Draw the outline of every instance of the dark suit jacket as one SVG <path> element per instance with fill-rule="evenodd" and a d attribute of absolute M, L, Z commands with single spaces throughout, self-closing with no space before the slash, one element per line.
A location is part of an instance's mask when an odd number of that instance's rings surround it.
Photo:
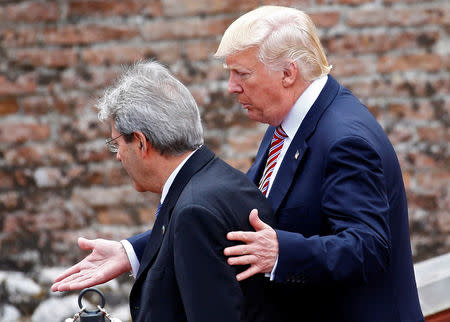
<path fill-rule="evenodd" d="M 225 239 L 228 231 L 252 229 L 248 221 L 248 216 L 251 209 L 258 208 L 263 219 L 270 224 L 274 223 L 273 213 L 266 199 L 246 176 L 215 157 L 209 149 L 204 146 L 191 156 L 177 175 L 160 210 L 149 239 L 142 235 L 130 239 L 140 259 L 140 268 L 130 295 L 130 304 L 133 321 L 165 321 L 222 321 L 226 322 L 239 321 L 275 321 L 270 311 L 271 305 L 265 301 L 264 276 L 260 274 L 247 281 L 240 283 L 234 278 L 239 270 L 227 264 L 223 251 L 225 247 L 235 244 Z M 139 246 L 148 239 L 144 251 L 139 251 Z"/>
<path fill-rule="evenodd" d="M 326 85 L 306 116 L 289 147 L 270 192 L 269 201 L 276 214 L 276 226 L 280 249 L 273 290 L 279 311 L 285 321 L 337 321 L 354 322 L 424 321 L 419 304 L 412 263 L 406 197 L 400 167 L 393 148 L 383 130 L 365 106 L 330 76 Z M 264 168 L 274 128 L 269 126 L 254 163 L 247 173 L 257 185 Z"/>

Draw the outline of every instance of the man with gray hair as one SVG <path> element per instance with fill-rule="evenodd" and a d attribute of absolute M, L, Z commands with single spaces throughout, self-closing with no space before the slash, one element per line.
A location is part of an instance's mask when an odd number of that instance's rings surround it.
<path fill-rule="evenodd" d="M 225 32 L 216 54 L 230 73 L 228 91 L 236 96 L 251 119 L 269 125 L 254 162 L 247 175 L 260 189 L 270 203 L 276 216 L 275 230 L 260 217 L 257 210 L 250 212 L 249 220 L 255 231 L 234 231 L 227 234 L 229 240 L 245 243 L 224 249 L 229 265 L 249 265 L 248 269 L 237 275 L 238 280 L 245 280 L 258 273 L 265 273 L 271 281 L 271 302 L 276 304 L 279 315 L 275 321 L 340 321 L 344 322 L 423 321 L 415 282 L 409 236 L 407 201 L 400 167 L 394 150 L 384 131 L 364 105 L 347 89 L 342 86 L 329 74 L 331 70 L 314 25 L 308 15 L 297 9 L 275 6 L 264 6 L 251 11 L 234 21 Z M 86 275 L 94 274 L 95 269 L 85 271 Z"/>
<path fill-rule="evenodd" d="M 137 64 L 122 75 L 116 85 L 108 89 L 98 105 L 100 119 L 111 123 L 111 138 L 106 143 L 110 151 L 114 153 L 132 180 L 136 191 L 149 191 L 161 194 L 161 200 L 152 232 L 132 238 L 135 248 L 142 247 L 138 254 L 140 266 L 132 268 L 132 263 L 124 260 L 125 269 L 134 271 L 136 278 L 130 296 L 130 307 L 133 320 L 138 322 L 159 321 L 273 321 L 271 306 L 264 298 L 265 278 L 261 275 L 245 282 L 238 282 L 234 276 L 243 268 L 236 269 L 227 264 L 223 249 L 237 243 L 226 240 L 226 232 L 236 229 L 252 229 L 248 221 L 248 212 L 254 208 L 263 209 L 265 219 L 273 224 L 273 213 L 266 199 L 246 176 L 217 158 L 203 143 L 202 127 L 197 106 L 190 92 L 162 66 L 155 62 Z M 107 246 L 99 248 L 126 258 L 125 249 L 120 242 L 101 240 L 85 241 Z M 117 267 L 105 264 L 99 273 L 107 274 Z"/>

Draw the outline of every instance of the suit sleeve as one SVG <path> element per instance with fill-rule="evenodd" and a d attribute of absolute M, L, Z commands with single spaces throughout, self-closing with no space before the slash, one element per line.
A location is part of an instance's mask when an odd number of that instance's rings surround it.
<path fill-rule="evenodd" d="M 145 232 L 131 237 L 126 239 L 130 242 L 132 246 L 136 256 L 139 262 L 141 261 L 142 257 L 144 251 L 150 236 L 151 232 L 151 230 L 149 230 Z"/>
<path fill-rule="evenodd" d="M 275 281 L 303 284 L 357 283 L 365 283 L 374 275 L 386 270 L 389 263 L 391 243 L 389 220 L 389 206 L 385 176 L 381 159 L 375 150 L 364 139 L 357 137 L 348 137 L 336 142 L 329 150 L 322 180 L 321 197 L 321 207 L 322 215 L 326 221 L 327 229 L 330 233 L 325 236 L 314 236 L 307 238 L 298 233 L 276 230 L 279 241 L 279 259 L 275 277 Z"/>
<path fill-rule="evenodd" d="M 207 209 L 200 206 L 194 206 L 183 210 L 176 216 L 171 217 L 175 225 L 174 246 L 175 273 L 188 321 L 222 321 L 226 322 L 241 321 L 241 316 L 243 301 L 243 296 L 239 284 L 235 278 L 236 272 L 226 261 L 223 250 L 227 244 L 226 235 L 227 230 L 224 223 Z"/>

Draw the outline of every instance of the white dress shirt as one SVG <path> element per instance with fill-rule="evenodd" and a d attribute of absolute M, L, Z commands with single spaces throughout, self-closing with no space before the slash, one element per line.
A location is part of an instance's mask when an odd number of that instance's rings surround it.
<path fill-rule="evenodd" d="M 284 120 L 282 121 L 281 126 L 288 136 L 284 141 L 283 146 L 278 158 L 270 179 L 266 196 L 269 197 L 270 192 L 272 185 L 276 178 L 277 173 L 285 155 L 293 139 L 306 115 L 320 94 L 326 83 L 329 76 L 325 75 L 313 81 L 297 100 Z M 270 276 L 270 280 L 273 280 L 278 261 L 278 256 L 273 269 L 270 275 L 267 272 L 266 276 Z"/>

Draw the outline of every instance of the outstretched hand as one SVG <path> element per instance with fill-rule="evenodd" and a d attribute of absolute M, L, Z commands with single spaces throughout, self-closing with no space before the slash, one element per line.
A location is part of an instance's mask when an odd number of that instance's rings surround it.
<path fill-rule="evenodd" d="M 267 224 L 260 220 L 257 209 L 253 209 L 250 213 L 249 218 L 250 223 L 256 231 L 254 232 L 233 231 L 227 234 L 227 239 L 244 242 L 245 244 L 225 248 L 224 253 L 227 256 L 236 256 L 228 258 L 228 264 L 233 265 L 250 265 L 250 267 L 236 276 L 237 280 L 240 281 L 248 278 L 255 274 L 271 272 L 277 260 L 279 250 L 279 246 L 276 232 Z"/>
<path fill-rule="evenodd" d="M 92 250 L 92 252 L 80 262 L 69 268 L 56 278 L 51 288 L 52 291 L 61 291 L 78 290 L 104 283 L 132 269 L 125 250 L 120 242 L 101 239 L 90 240 L 80 237 L 78 240 L 78 244 L 81 249 L 88 250 Z"/>

